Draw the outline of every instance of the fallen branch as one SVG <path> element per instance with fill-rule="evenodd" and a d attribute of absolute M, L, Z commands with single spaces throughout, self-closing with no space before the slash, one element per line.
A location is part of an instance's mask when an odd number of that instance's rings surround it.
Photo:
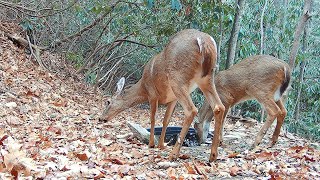
<path fill-rule="evenodd" d="M 29 43 L 28 40 L 25 39 L 19 36 L 10 34 L 9 33 L 5 33 L 5 34 L 11 41 L 15 42 L 24 47 L 27 48 L 29 47 Z M 45 50 L 49 48 L 47 47 L 38 46 L 36 45 L 32 44 L 30 45 L 33 49 L 37 50 L 35 49 L 41 50 Z"/>
<path fill-rule="evenodd" d="M 40 57 L 40 49 L 38 48 L 34 48 L 32 46 L 32 44 L 28 35 L 26 35 L 29 46 L 30 51 L 31 53 L 35 58 L 39 65 L 42 69 L 46 69 L 46 68 L 43 63 Z M 34 54 L 33 49 L 35 50 L 35 52 Z"/>

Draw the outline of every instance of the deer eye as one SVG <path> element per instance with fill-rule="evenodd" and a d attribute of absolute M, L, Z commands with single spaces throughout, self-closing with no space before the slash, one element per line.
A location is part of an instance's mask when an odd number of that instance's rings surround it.
<path fill-rule="evenodd" d="M 108 107 L 111 103 L 109 100 L 107 100 L 106 104 Z"/>

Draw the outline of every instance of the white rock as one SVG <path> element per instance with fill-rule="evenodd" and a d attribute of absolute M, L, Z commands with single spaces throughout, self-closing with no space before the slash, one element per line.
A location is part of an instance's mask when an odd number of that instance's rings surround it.
<path fill-rule="evenodd" d="M 166 161 L 168 162 L 160 162 L 157 164 L 159 167 L 160 168 L 164 168 L 165 169 L 171 167 L 178 167 L 179 165 L 179 164 L 174 162 L 170 162 Z"/>
<path fill-rule="evenodd" d="M 10 103 L 6 103 L 5 106 L 9 108 L 13 108 L 17 107 L 17 106 L 16 102 L 8 102 Z"/>

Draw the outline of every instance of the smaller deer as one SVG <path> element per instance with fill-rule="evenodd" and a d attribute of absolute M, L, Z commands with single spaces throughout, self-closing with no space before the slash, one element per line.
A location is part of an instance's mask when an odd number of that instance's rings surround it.
<path fill-rule="evenodd" d="M 124 110 L 138 104 L 149 101 L 151 114 L 150 119 L 151 123 L 150 134 L 149 147 L 155 147 L 154 137 L 155 115 L 159 104 L 166 104 L 167 108 L 163 122 L 163 127 L 158 146 L 160 148 L 164 148 L 164 139 L 167 126 L 177 101 L 181 104 L 184 110 L 185 118 L 180 135 L 169 157 L 170 160 L 177 158 L 186 134 L 198 111 L 191 100 L 190 93 L 198 86 L 204 94 L 213 111 L 212 113 L 216 119 L 215 136 L 213 140 L 212 155 L 215 160 L 217 156 L 217 149 L 220 141 L 219 136 L 221 128 L 220 122 L 223 120 L 224 108 L 215 89 L 213 78 L 213 69 L 215 66 L 217 54 L 216 44 L 213 38 L 208 34 L 192 29 L 187 29 L 179 32 L 173 36 L 165 48 L 150 61 L 145 65 L 142 77 L 137 83 L 122 93 L 121 93 L 124 83 L 124 79 L 119 80 L 116 96 L 112 98 L 102 115 L 103 119 L 109 120 Z"/>
<path fill-rule="evenodd" d="M 285 62 L 272 56 L 263 55 L 249 57 L 236 64 L 229 69 L 218 73 L 215 76 L 215 83 L 217 91 L 222 102 L 225 108 L 224 120 L 229 109 L 234 105 L 242 101 L 251 99 L 255 99 L 265 107 L 267 114 L 267 118 L 262 128 L 258 134 L 252 147 L 253 148 L 259 144 L 274 120 L 277 119 L 276 127 L 272 137 L 271 143 L 271 147 L 277 142 L 281 127 L 287 112 L 281 100 L 281 97 L 286 90 L 290 82 L 291 72 L 289 65 Z M 198 133 L 199 139 L 203 142 L 207 136 L 211 120 L 213 119 L 213 115 L 209 108 L 209 106 L 206 101 L 199 112 L 199 122 L 194 124 Z M 222 130 L 219 138 L 222 140 Z"/>

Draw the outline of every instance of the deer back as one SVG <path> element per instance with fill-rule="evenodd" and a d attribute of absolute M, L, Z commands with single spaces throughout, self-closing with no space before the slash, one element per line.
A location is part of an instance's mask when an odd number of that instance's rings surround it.
<path fill-rule="evenodd" d="M 249 57 L 234 65 L 227 70 L 219 72 L 215 77 L 215 81 L 217 90 L 220 97 L 223 103 L 231 106 L 239 102 L 250 99 L 258 99 L 268 95 L 273 95 L 276 102 L 282 95 L 287 88 L 290 80 L 291 72 L 289 65 L 285 62 L 281 60 L 271 56 L 265 55 L 258 55 Z"/>

